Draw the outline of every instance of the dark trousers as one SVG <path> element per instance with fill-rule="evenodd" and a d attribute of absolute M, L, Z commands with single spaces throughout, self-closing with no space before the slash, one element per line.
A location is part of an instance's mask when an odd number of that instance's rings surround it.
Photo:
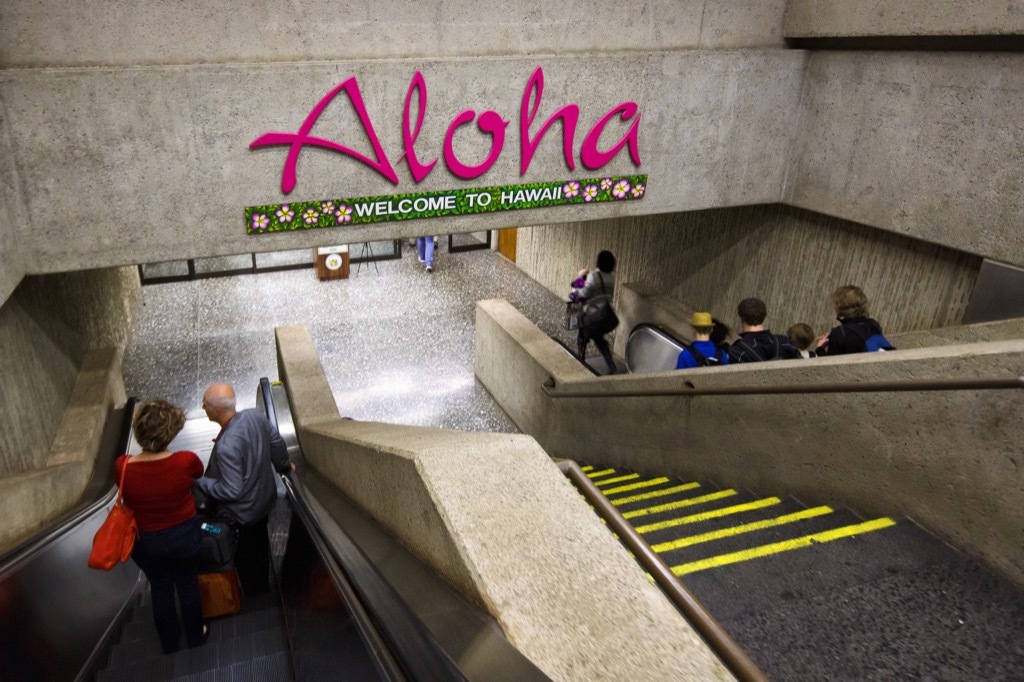
<path fill-rule="evenodd" d="M 581 360 L 585 360 L 586 354 L 586 348 L 588 341 L 593 340 L 595 344 L 608 366 L 610 374 L 614 374 L 616 370 L 610 347 L 604 336 L 599 334 L 592 337 L 580 327 L 577 340 L 578 348 L 578 353 Z"/>
<path fill-rule="evenodd" d="M 269 592 L 270 548 L 268 532 L 269 515 L 249 524 L 238 524 L 238 543 L 235 559 L 235 565 L 243 592 L 248 596 Z"/>
<path fill-rule="evenodd" d="M 175 592 L 179 603 L 186 640 L 190 648 L 203 644 L 202 628 L 203 622 L 197 572 L 200 554 L 201 536 L 198 519 L 194 518 L 171 528 L 155 532 L 141 532 L 133 548 L 132 558 L 147 577 L 150 585 L 154 621 L 164 653 L 171 653 L 178 650 L 181 629 L 175 604 Z"/>

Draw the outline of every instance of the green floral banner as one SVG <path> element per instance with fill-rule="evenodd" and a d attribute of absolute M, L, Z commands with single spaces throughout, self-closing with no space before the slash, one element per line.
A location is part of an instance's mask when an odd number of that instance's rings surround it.
<path fill-rule="evenodd" d="M 332 199 L 245 207 L 247 234 L 257 234 L 302 229 L 337 227 L 359 224 L 464 215 L 544 207 L 587 204 L 638 199 L 645 195 L 647 174 L 616 177 L 602 177 L 566 181 L 380 196 L 351 199 Z"/>

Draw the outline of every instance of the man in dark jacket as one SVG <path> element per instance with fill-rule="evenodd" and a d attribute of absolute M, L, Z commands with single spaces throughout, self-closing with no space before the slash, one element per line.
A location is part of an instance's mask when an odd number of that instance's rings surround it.
<path fill-rule="evenodd" d="M 266 417 L 253 409 L 236 412 L 235 393 L 229 384 L 217 384 L 207 388 L 203 398 L 203 407 L 209 419 L 221 426 L 204 476 L 196 481 L 196 486 L 211 500 L 215 502 L 218 510 L 231 518 L 238 530 L 238 545 L 235 562 L 241 586 L 248 596 L 269 591 L 270 547 L 268 533 L 269 514 L 276 500 L 277 492 L 275 470 L 285 472 L 295 468 L 289 462 L 286 445 L 277 430 Z"/>
<path fill-rule="evenodd" d="M 764 327 L 764 321 L 767 315 L 766 304 L 762 300 L 755 298 L 747 298 L 740 302 L 737 310 L 741 323 L 741 332 L 738 340 L 729 347 L 729 363 L 756 362 L 779 359 L 793 359 L 801 357 L 800 352 L 786 336 L 772 334 L 770 330 Z"/>

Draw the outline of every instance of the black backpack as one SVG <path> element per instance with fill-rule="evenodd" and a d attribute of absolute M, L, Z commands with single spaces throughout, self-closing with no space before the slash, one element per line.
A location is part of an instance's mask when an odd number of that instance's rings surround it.
<path fill-rule="evenodd" d="M 720 366 L 724 364 L 723 351 L 721 347 L 716 347 L 715 354 L 711 357 L 706 357 L 692 345 L 684 344 L 684 348 L 689 352 L 699 367 L 712 366 Z"/>
<path fill-rule="evenodd" d="M 738 339 L 733 345 L 742 349 L 757 362 L 764 361 L 791 359 L 801 358 L 799 351 L 788 338 L 780 335 L 772 335 L 774 344 L 770 355 L 766 356 L 761 353 L 755 345 L 751 345 L 743 338 Z"/>

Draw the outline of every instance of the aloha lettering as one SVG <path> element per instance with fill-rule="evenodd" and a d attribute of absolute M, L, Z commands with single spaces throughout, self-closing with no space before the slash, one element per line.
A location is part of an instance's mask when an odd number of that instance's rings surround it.
<path fill-rule="evenodd" d="M 400 180 L 379 140 L 364 104 L 357 80 L 353 75 L 325 95 L 314 107 L 296 133 L 268 132 L 251 142 L 250 148 L 284 145 L 289 147 L 282 174 L 281 189 L 287 195 L 296 185 L 296 164 L 303 147 L 312 146 L 346 155 L 362 163 L 397 186 Z M 510 122 L 493 110 L 482 111 L 466 110 L 457 115 L 449 125 L 443 142 L 442 155 L 449 171 L 461 179 L 470 180 L 485 174 L 500 157 L 504 146 L 506 129 Z M 622 102 L 604 115 L 585 136 L 579 152 L 580 162 L 589 170 L 601 169 L 626 148 L 634 165 L 641 166 L 638 138 L 641 115 L 635 102 Z M 543 70 L 539 66 L 530 77 L 523 92 L 520 109 L 520 176 L 526 175 L 538 146 L 554 124 L 561 122 L 563 155 L 568 169 L 575 170 L 574 145 L 580 110 L 577 104 L 569 104 L 559 109 L 540 126 L 535 136 L 531 137 L 530 130 L 542 100 L 544 80 Z M 343 91 L 348 98 L 373 149 L 373 158 L 331 140 L 309 135 L 324 109 Z M 419 183 L 431 173 L 439 158 L 423 163 L 416 154 L 415 145 L 426 116 L 427 88 L 424 77 L 418 70 L 411 79 L 403 109 L 403 151 L 399 158 L 406 161 L 414 182 Z M 454 137 L 462 127 L 475 121 L 479 132 L 491 136 L 491 148 L 486 158 L 478 164 L 468 164 L 459 159 L 454 152 Z M 610 149 L 602 150 L 597 147 L 607 125 L 617 117 L 623 123 L 630 123 L 626 132 Z M 414 122 L 412 116 L 412 106 L 414 95 L 417 103 Z M 374 206 L 375 211 L 387 209 Z"/>

